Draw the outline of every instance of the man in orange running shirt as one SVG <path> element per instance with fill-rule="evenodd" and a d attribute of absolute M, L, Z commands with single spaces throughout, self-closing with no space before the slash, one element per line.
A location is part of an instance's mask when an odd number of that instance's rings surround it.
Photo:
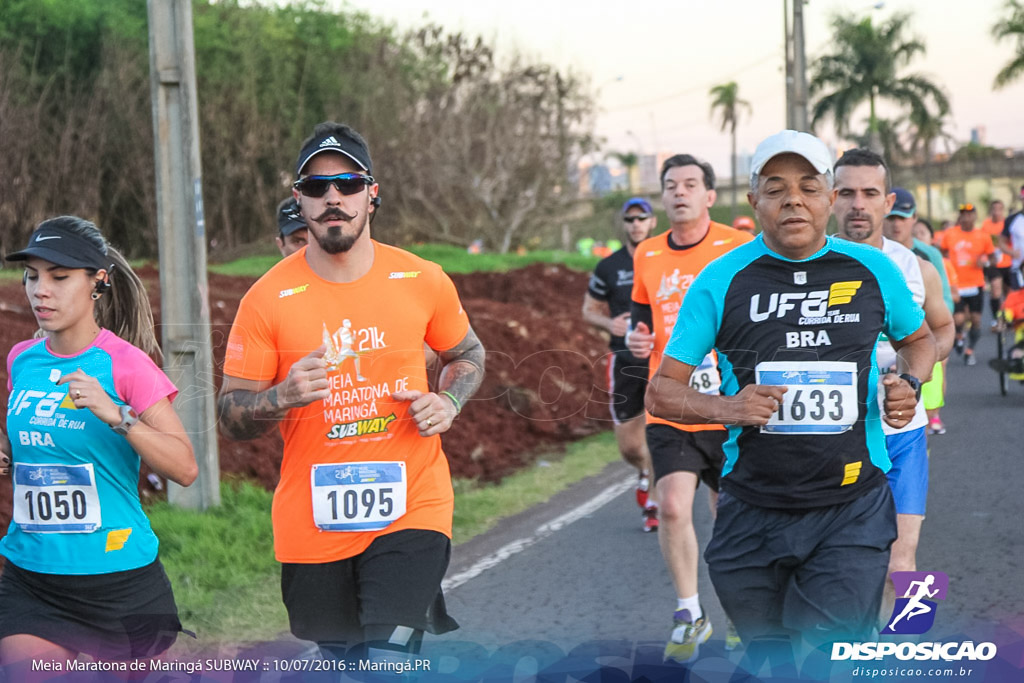
<path fill-rule="evenodd" d="M 714 170 L 708 163 L 682 153 L 665 160 L 661 170 L 662 199 L 671 230 L 641 242 L 635 249 L 631 321 L 634 328 L 627 337 L 627 347 L 637 358 L 649 358 L 652 373 L 657 369 L 689 286 L 708 263 L 732 249 L 753 239 L 750 234 L 711 221 L 709 211 L 716 199 Z M 723 444 L 727 433 L 721 425 L 679 425 L 647 414 L 646 436 L 654 472 L 660 519 L 659 543 L 678 595 L 672 634 L 666 646 L 665 658 L 685 663 L 696 658 L 700 644 L 710 638 L 712 627 L 698 599 L 698 576 L 699 548 L 691 516 L 696 490 L 702 479 L 715 496 L 724 459 Z M 713 353 L 708 355 L 693 375 L 693 383 L 704 393 L 719 394 L 720 376 Z M 727 647 L 738 645 L 738 636 L 727 637 Z"/>
<path fill-rule="evenodd" d="M 989 266 L 995 249 L 988 235 L 975 227 L 977 212 L 974 205 L 968 203 L 959 205 L 959 222 L 936 236 L 936 244 L 951 260 L 956 271 L 961 300 L 954 314 L 954 319 L 957 331 L 955 349 L 964 355 L 965 365 L 975 365 L 974 348 L 980 336 L 982 311 L 984 298 L 984 268 Z M 970 325 L 965 345 L 964 329 L 968 321 Z"/>
<path fill-rule="evenodd" d="M 483 379 L 484 351 L 471 326 L 450 278 L 436 264 L 371 239 L 369 225 L 381 202 L 366 141 L 349 126 L 325 121 L 303 143 L 297 164 L 293 195 L 310 234 L 307 246 L 282 260 L 256 282 L 242 300 L 228 340 L 223 382 L 218 403 L 222 432 L 236 440 L 255 438 L 277 424 L 285 441 L 280 483 L 275 491 L 272 512 L 276 558 L 282 563 L 282 595 L 294 636 L 317 643 L 325 657 L 341 661 L 356 646 L 367 645 L 357 656 L 404 667 L 418 651 L 424 630 L 440 634 L 458 627 L 446 611 L 440 585 L 450 558 L 453 495 L 449 468 L 439 440 Z M 423 343 L 437 351 L 442 368 L 436 393 L 428 389 Z"/>

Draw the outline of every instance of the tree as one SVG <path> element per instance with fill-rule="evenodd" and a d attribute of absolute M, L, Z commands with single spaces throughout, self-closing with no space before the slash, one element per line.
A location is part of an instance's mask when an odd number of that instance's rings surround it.
<path fill-rule="evenodd" d="M 945 130 L 948 122 L 946 118 L 947 112 L 941 111 L 934 114 L 926 109 L 913 108 L 907 118 L 909 137 L 909 152 L 914 156 L 920 158 L 924 166 L 924 175 L 926 187 L 926 200 L 927 216 L 932 217 L 931 166 L 934 154 L 934 142 L 939 141 L 944 141 L 948 151 L 952 136 Z"/>
<path fill-rule="evenodd" d="M 731 176 L 732 180 L 731 205 L 731 219 L 735 219 L 737 208 L 736 178 L 737 174 L 736 129 L 741 111 L 745 108 L 749 114 L 752 110 L 750 103 L 738 97 L 738 85 L 734 80 L 711 88 L 709 94 L 712 98 L 710 115 L 713 119 L 716 109 L 720 111 L 721 119 L 721 125 L 720 130 L 724 132 L 728 127 L 731 139 Z"/>
<path fill-rule="evenodd" d="M 1014 57 L 997 73 L 992 86 L 996 89 L 1003 88 L 1024 75 L 1024 4 L 1019 0 L 1007 0 L 1004 7 L 1007 14 L 992 26 L 992 35 L 998 42 L 1007 39 L 1016 41 Z"/>
<path fill-rule="evenodd" d="M 836 48 L 834 53 L 821 57 L 814 66 L 808 92 L 817 99 L 814 105 L 811 124 L 813 129 L 827 116 L 832 116 L 838 135 L 845 137 L 850 133 L 850 120 L 855 109 L 866 102 L 869 106 L 868 127 L 872 149 L 882 152 L 876 106 L 880 98 L 909 109 L 917 108 L 949 111 L 949 102 L 941 88 L 925 76 L 918 74 L 899 76 L 898 72 L 912 61 L 914 57 L 925 52 L 925 45 L 918 40 L 903 37 L 909 22 L 909 14 L 896 14 L 876 28 L 869 17 L 859 20 L 853 17 L 836 16 L 833 20 L 833 42 Z"/>
<path fill-rule="evenodd" d="M 617 160 L 626 170 L 629 190 L 631 193 L 636 190 L 634 181 L 635 175 L 635 170 L 638 165 L 639 159 L 638 154 L 631 152 L 610 152 L 607 156 Z"/>

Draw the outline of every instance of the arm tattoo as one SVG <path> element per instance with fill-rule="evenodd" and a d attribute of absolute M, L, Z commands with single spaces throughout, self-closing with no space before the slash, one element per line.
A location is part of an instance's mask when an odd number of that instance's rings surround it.
<path fill-rule="evenodd" d="M 253 439 L 267 432 L 271 426 L 283 418 L 288 411 L 278 407 L 277 387 L 275 386 L 259 393 L 242 390 L 236 390 L 220 396 L 217 403 L 219 417 L 222 430 L 228 438 L 239 441 Z"/>
<path fill-rule="evenodd" d="M 483 379 L 485 362 L 485 350 L 471 326 L 462 341 L 453 348 L 437 353 L 443 366 L 438 383 L 439 389 L 453 394 L 462 406 L 477 391 Z"/>

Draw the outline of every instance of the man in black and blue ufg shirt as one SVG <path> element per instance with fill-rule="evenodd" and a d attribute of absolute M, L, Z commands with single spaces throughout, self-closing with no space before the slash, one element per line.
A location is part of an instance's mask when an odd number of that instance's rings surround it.
<path fill-rule="evenodd" d="M 896 535 L 895 509 L 885 475 L 889 467 L 880 420 L 899 428 L 913 417 L 920 389 L 914 378 L 928 376 L 936 357 L 934 340 L 898 269 L 881 251 L 824 235 L 834 198 L 831 155 L 821 140 L 802 132 L 784 131 L 762 141 L 752 160 L 750 201 L 763 235 L 710 263 L 691 286 L 660 367 L 647 394 L 647 408 L 653 415 L 686 424 L 717 423 L 729 425 L 717 518 L 705 556 L 716 592 L 745 643 L 790 648 L 803 636 L 813 647 L 827 641 L 868 638 L 877 617 L 892 543 Z M 718 352 L 722 396 L 701 394 L 689 386 L 690 374 L 712 348 Z M 897 371 L 884 378 L 883 416 L 876 398 L 878 376 L 873 350 L 883 331 L 898 351 Z"/>

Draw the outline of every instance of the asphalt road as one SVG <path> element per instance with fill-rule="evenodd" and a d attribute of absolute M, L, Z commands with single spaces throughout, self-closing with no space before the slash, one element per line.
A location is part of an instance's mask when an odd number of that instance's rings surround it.
<path fill-rule="evenodd" d="M 455 549 L 447 580 L 447 603 L 462 629 L 441 637 L 429 637 L 424 651 L 440 658 L 433 674 L 454 679 L 531 680 L 530 672 L 545 671 L 548 680 L 575 680 L 601 668 L 586 680 L 728 680 L 735 669 L 724 650 L 725 617 L 701 562 L 700 595 L 715 631 L 691 670 L 660 665 L 662 649 L 670 631 L 675 596 L 654 535 L 642 533 L 632 490 L 630 469 L 618 463 L 544 505 L 505 522 L 492 532 Z M 927 515 L 918 555 L 918 570 L 944 571 L 949 577 L 949 593 L 937 610 L 935 624 L 924 638 L 937 641 L 959 640 L 992 641 L 1000 648 L 997 660 L 961 680 L 1023 680 L 1024 640 L 1024 493 L 1021 488 L 1024 429 L 1024 387 L 1014 382 L 1007 397 L 999 394 L 996 374 L 985 364 L 995 353 L 995 339 L 986 332 L 978 347 L 979 365 L 967 368 L 956 354 L 950 358 L 947 404 L 942 413 L 949 433 L 930 437 L 931 480 Z M 711 519 L 703 486 L 695 504 L 696 531 L 703 549 L 711 535 Z M 913 677 L 883 680 L 917 680 Z"/>

